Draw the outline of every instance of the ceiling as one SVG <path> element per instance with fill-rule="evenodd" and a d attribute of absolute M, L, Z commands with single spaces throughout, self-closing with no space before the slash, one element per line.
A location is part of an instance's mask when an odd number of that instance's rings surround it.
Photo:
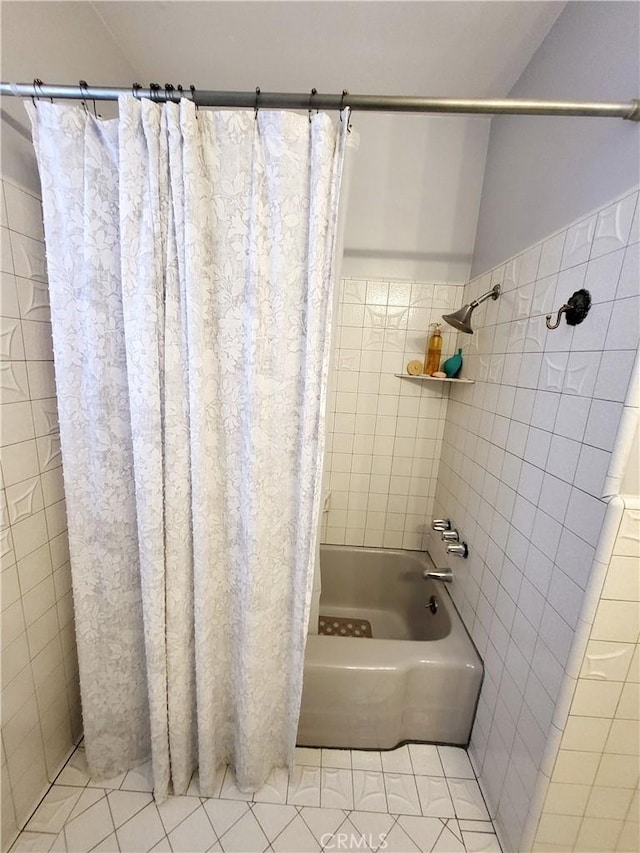
<path fill-rule="evenodd" d="M 565 5 L 561 2 L 376 2 L 267 2 L 164 2 L 154 2 L 92 2 L 94 10 L 111 33 L 120 51 L 137 73 L 139 82 L 194 84 L 202 88 L 251 90 L 258 85 L 265 91 L 306 91 L 315 86 L 319 91 L 339 92 L 344 88 L 357 93 L 455 97 L 506 97 Z"/>

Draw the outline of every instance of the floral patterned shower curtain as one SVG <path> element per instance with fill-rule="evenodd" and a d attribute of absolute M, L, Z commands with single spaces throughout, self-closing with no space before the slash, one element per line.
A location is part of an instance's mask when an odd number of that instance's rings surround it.
<path fill-rule="evenodd" d="M 28 103 L 41 176 L 86 748 L 91 773 L 110 777 L 152 756 L 155 797 L 184 793 L 197 766 L 202 796 L 213 794 L 217 768 L 231 762 L 241 790 L 259 789 L 273 767 L 290 765 L 294 751 L 320 503 L 324 412 L 329 354 L 335 240 L 347 121 L 334 123 L 326 116 L 265 111 L 199 111 L 189 101 L 162 105 L 122 96 L 117 120 L 99 121 L 79 107 Z"/>

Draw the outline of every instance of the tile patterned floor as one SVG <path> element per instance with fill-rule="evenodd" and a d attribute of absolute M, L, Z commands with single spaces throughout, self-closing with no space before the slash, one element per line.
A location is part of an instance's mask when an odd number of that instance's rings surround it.
<path fill-rule="evenodd" d="M 127 853 L 166 851 L 170 853 L 204 853 L 211 850 L 226 853 L 339 853 L 343 851 L 385 851 L 389 853 L 500 853 L 500 847 L 467 754 L 464 749 L 411 744 L 388 752 L 298 749 L 297 766 L 290 779 L 286 770 L 275 771 L 263 788 L 252 797 L 237 790 L 232 770 L 220 771 L 218 797 L 200 798 L 196 773 L 185 796 L 171 797 L 158 806 L 153 800 L 149 764 L 96 784 L 88 776 L 84 750 L 79 746 L 65 766 L 10 851 L 37 851 Z"/>

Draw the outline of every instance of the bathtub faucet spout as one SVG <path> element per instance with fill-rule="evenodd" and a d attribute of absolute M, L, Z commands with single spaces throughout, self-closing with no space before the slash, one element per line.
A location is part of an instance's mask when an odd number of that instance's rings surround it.
<path fill-rule="evenodd" d="M 423 569 L 422 575 L 425 580 L 430 579 L 434 579 L 444 581 L 449 583 L 453 581 L 453 571 L 449 568 L 435 569 Z"/>

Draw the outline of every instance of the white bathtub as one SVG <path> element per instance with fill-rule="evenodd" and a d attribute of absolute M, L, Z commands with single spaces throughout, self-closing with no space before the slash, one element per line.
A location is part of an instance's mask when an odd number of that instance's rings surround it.
<path fill-rule="evenodd" d="M 320 615 L 370 620 L 373 638 L 310 635 L 307 641 L 302 702 L 298 733 L 298 745 L 368 749 L 388 749 L 408 740 L 460 745 L 468 744 L 482 679 L 483 665 L 452 603 L 444 583 L 421 578 L 424 565 L 433 565 L 425 552 L 339 546 L 321 546 L 322 592 L 320 602 Z M 428 604 L 434 596 L 439 610 L 432 614 Z"/>

